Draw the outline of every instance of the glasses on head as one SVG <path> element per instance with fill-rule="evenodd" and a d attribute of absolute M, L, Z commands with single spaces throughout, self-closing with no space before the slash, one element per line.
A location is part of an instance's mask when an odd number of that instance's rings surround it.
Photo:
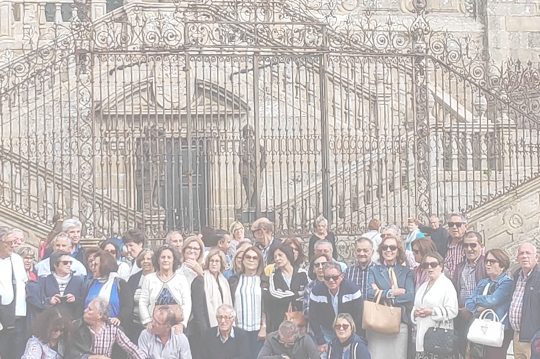
<path fill-rule="evenodd" d="M 340 280 L 338 279 L 342 276 L 341 275 L 337 275 L 329 276 L 325 275 L 324 278 L 324 280 L 329 282 L 330 281 L 335 281 Z"/>
<path fill-rule="evenodd" d="M 478 243 L 464 243 L 463 246 L 464 248 L 468 248 L 475 249 L 478 245 Z"/>
<path fill-rule="evenodd" d="M 258 256 L 256 255 L 253 256 L 244 254 L 243 258 L 247 260 L 258 260 Z"/>
<path fill-rule="evenodd" d="M 61 263 L 63 265 L 71 265 L 72 263 L 72 261 L 70 260 L 63 260 L 58 262 Z"/>
<path fill-rule="evenodd" d="M 325 266 L 328 262 L 316 262 L 315 264 L 314 262 L 314 267 L 317 268 L 321 268 Z"/>
<path fill-rule="evenodd" d="M 233 316 L 229 315 L 217 315 L 216 317 L 217 321 L 226 320 L 232 320 L 233 318 Z"/>
<path fill-rule="evenodd" d="M 395 245 L 382 245 L 381 247 L 382 251 L 392 251 L 392 252 L 397 250 L 397 246 Z"/>
<path fill-rule="evenodd" d="M 335 326 L 334 324 L 334 329 L 339 330 L 345 330 L 349 329 L 350 325 L 348 324 L 336 324 Z"/>
<path fill-rule="evenodd" d="M 423 262 L 421 265 L 422 268 L 424 269 L 431 268 L 433 269 L 439 266 L 439 262 Z"/>
<path fill-rule="evenodd" d="M 448 222 L 448 226 L 449 228 L 456 227 L 454 228 L 459 228 L 465 223 L 461 222 Z"/>
<path fill-rule="evenodd" d="M 493 259 L 486 259 L 485 262 L 486 264 L 493 265 L 499 262 L 497 261 L 499 260 Z"/>

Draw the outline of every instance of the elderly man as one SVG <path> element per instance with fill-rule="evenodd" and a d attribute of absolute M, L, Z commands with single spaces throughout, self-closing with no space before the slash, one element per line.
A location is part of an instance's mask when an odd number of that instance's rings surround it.
<path fill-rule="evenodd" d="M 68 235 L 71 241 L 72 245 L 71 255 L 80 262 L 84 262 L 85 258 L 85 251 L 80 243 L 81 237 L 82 224 L 79 219 L 75 218 L 71 218 L 63 221 L 62 226 L 62 231 Z"/>
<path fill-rule="evenodd" d="M 315 256 L 322 254 L 329 255 L 332 259 L 333 257 L 333 247 L 331 243 L 331 242 L 324 240 L 319 240 L 315 245 L 314 250 L 315 248 Z M 334 259 L 333 258 L 333 263 L 334 263 L 338 264 L 341 268 L 342 272 L 346 270 L 347 269 L 347 265 L 343 262 L 338 261 Z"/>
<path fill-rule="evenodd" d="M 25 286 L 27 281 L 27 277 L 22 258 L 17 254 L 13 252 L 13 238 L 8 235 L 9 229 L 5 227 L 0 227 L 0 357 L 5 358 L 20 358 L 24 350 L 26 334 L 25 332 L 26 298 Z"/>
<path fill-rule="evenodd" d="M 378 263 L 379 259 L 378 250 L 377 252 L 378 247 L 382 240 L 380 229 L 381 229 L 381 221 L 376 218 L 372 218 L 369 222 L 367 227 L 368 231 L 360 236 L 371 240 L 373 251 L 372 259 L 374 263 Z"/>
<path fill-rule="evenodd" d="M 445 256 L 445 266 L 449 278 L 453 278 L 457 265 L 462 262 L 464 258 L 463 243 L 463 239 L 467 229 L 467 219 L 461 214 L 457 213 L 449 214 L 448 223 L 449 239 Z"/>
<path fill-rule="evenodd" d="M 514 332 L 513 344 L 514 356 L 515 359 L 529 359 L 531 356 L 531 341 L 535 334 L 540 328 L 540 269 L 538 266 L 538 256 L 537 249 L 532 243 L 523 243 L 518 248 L 517 259 L 520 269 L 514 274 L 515 287 L 509 311 L 509 320 Z"/>
<path fill-rule="evenodd" d="M 423 224 L 419 224 L 419 229 L 425 234 L 430 236 L 436 247 L 438 252 L 444 258 L 446 255 L 449 238 L 448 232 L 445 228 L 440 225 L 440 219 L 435 215 L 430 216 L 430 224 L 431 225 L 427 226 Z"/>
<path fill-rule="evenodd" d="M 465 302 L 467 298 L 471 296 L 479 281 L 487 276 L 485 269 L 483 250 L 484 248 L 482 236 L 478 232 L 470 231 L 464 234 L 463 243 L 463 248 L 466 259 L 457 265 L 456 270 L 452 279 L 458 295 L 459 311 L 458 317 L 454 319 L 455 330 L 458 337 L 458 348 L 464 357 L 467 344 L 466 338 L 471 318 L 471 314 L 465 307 Z"/>
<path fill-rule="evenodd" d="M 355 250 L 356 263 L 345 270 L 345 277 L 360 288 L 363 295 L 367 295 L 368 285 L 368 277 L 370 268 L 375 264 L 372 259 L 374 251 L 372 239 L 363 236 L 356 239 Z"/>
<path fill-rule="evenodd" d="M 182 252 L 182 250 L 184 239 L 180 231 L 173 230 L 173 231 L 168 232 L 165 238 L 168 245 L 176 249 L 180 255 Z"/>
<path fill-rule="evenodd" d="M 263 347 L 259 353 L 257 359 L 272 359 L 276 358 L 291 359 L 320 359 L 320 354 L 316 345 L 311 337 L 302 333 L 300 329 L 291 321 L 283 321 L 279 326 L 278 330 L 267 335 Z"/>
<path fill-rule="evenodd" d="M 260 249 L 263 254 L 264 263 L 265 265 L 273 263 L 274 259 L 274 252 L 277 247 L 281 244 L 281 240 L 274 237 L 274 224 L 267 218 L 263 217 L 254 221 L 251 227 L 251 230 L 255 240 L 255 245 Z"/>
<path fill-rule="evenodd" d="M 109 323 L 108 312 L 108 302 L 101 298 L 97 298 L 89 303 L 88 307 L 84 310 L 83 319 L 75 322 L 75 329 L 71 335 L 71 339 L 67 346 L 65 358 L 76 359 L 108 359 L 112 358 L 113 345 L 116 343 L 130 358 L 137 359 L 146 359 L 146 355 L 136 345 L 132 343 L 120 328 Z"/>
<path fill-rule="evenodd" d="M 139 338 L 138 343 L 140 350 L 143 351 L 148 359 L 172 359 L 177 358 L 188 359 L 192 358 L 190 347 L 187 337 L 182 333 L 177 333 L 171 329 L 177 323 L 177 319 L 175 313 L 167 306 L 160 306 L 154 312 L 150 328 L 143 330 Z"/>
<path fill-rule="evenodd" d="M 53 251 L 60 251 L 65 252 L 72 253 L 72 245 L 71 240 L 67 233 L 61 232 L 56 235 L 52 241 L 52 247 Z M 51 268 L 52 266 L 49 258 L 47 258 L 42 260 L 35 265 L 35 269 L 39 277 L 45 277 L 51 274 Z M 72 258 L 71 268 L 74 275 L 86 276 L 87 272 L 85 266 L 80 261 L 73 257 Z"/>
<path fill-rule="evenodd" d="M 363 300 L 360 288 L 344 277 L 340 266 L 335 263 L 328 263 L 324 269 L 324 282 L 315 284 L 309 298 L 309 311 L 310 325 L 313 332 L 320 351 L 326 350 L 326 344 L 335 338 L 335 333 L 332 326 L 336 316 L 339 313 L 349 313 L 353 318 L 355 322 L 358 334 L 363 336 L 362 325 L 362 320 Z"/>
<path fill-rule="evenodd" d="M 248 357 L 246 348 L 250 345 L 247 342 L 246 333 L 242 330 L 233 326 L 236 318 L 236 313 L 233 307 L 227 304 L 221 304 L 216 311 L 216 318 L 218 323 L 217 327 L 213 327 L 207 330 L 204 337 L 204 345 L 201 352 L 201 358 L 208 359 L 214 358 L 225 359 L 254 359 Z"/>

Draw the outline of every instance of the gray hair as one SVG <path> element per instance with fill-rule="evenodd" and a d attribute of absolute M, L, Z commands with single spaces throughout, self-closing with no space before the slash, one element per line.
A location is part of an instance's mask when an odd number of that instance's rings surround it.
<path fill-rule="evenodd" d="M 64 239 L 68 241 L 68 245 L 71 246 L 72 246 L 72 242 L 71 239 L 68 234 L 64 232 L 60 232 L 55 236 L 51 242 L 52 246 L 53 245 L 60 239 Z"/>
<path fill-rule="evenodd" d="M 9 228 L 4 226 L 0 226 L 0 241 L 2 241 L 4 240 L 6 235 L 10 232 L 10 230 Z"/>
<path fill-rule="evenodd" d="M 325 272 L 330 269 L 334 269 L 338 270 L 340 274 L 343 273 L 342 270 L 341 266 L 337 263 L 333 261 L 332 261 L 328 263 L 324 266 L 324 272 Z"/>
<path fill-rule="evenodd" d="M 66 232 L 72 228 L 76 227 L 78 228 L 82 228 L 82 224 L 80 220 L 79 219 L 74 217 L 74 218 L 65 219 L 62 224 L 62 231 L 65 232 Z"/>
<path fill-rule="evenodd" d="M 372 239 L 371 239 L 367 237 L 362 236 L 358 238 L 357 238 L 355 242 L 357 244 L 363 242 L 368 242 L 373 249 L 374 245 Z"/>
<path fill-rule="evenodd" d="M 331 242 L 326 240 L 319 240 L 315 242 L 314 248 L 320 247 L 322 245 L 326 245 L 330 247 L 333 254 L 333 247 Z"/>
<path fill-rule="evenodd" d="M 32 247 L 28 246 L 22 246 L 16 249 L 17 254 L 23 258 L 29 256 L 33 257 L 35 260 L 36 254 L 36 252 Z"/>
<path fill-rule="evenodd" d="M 323 215 L 319 215 L 314 221 L 313 225 L 314 225 L 315 228 L 318 224 L 325 223 L 328 227 L 328 221 Z"/>
<path fill-rule="evenodd" d="M 94 298 L 91 303 L 94 302 L 96 303 L 96 307 L 99 315 L 102 321 L 107 322 L 109 319 L 108 311 L 109 309 L 109 303 L 106 299 L 99 297 Z"/>
<path fill-rule="evenodd" d="M 181 232 L 177 230 L 172 230 L 167 233 L 165 238 L 167 243 L 168 243 L 173 235 L 177 234 L 183 237 Z"/>
<path fill-rule="evenodd" d="M 265 217 L 261 217 L 253 222 L 252 227 L 252 231 L 253 231 L 257 229 L 263 229 L 269 233 L 273 233 L 274 231 L 274 224 L 269 219 Z"/>
<path fill-rule="evenodd" d="M 450 221 L 450 218 L 453 217 L 460 217 L 461 222 L 463 223 L 467 223 L 467 219 L 464 214 L 457 212 L 453 212 L 455 213 L 450 213 L 447 217 L 447 221 Z"/>
<path fill-rule="evenodd" d="M 235 310 L 231 305 L 227 304 L 223 304 L 217 307 L 216 314 L 217 315 L 221 312 L 228 312 L 234 318 L 232 319 L 236 318 L 236 314 L 237 314 Z"/>
<path fill-rule="evenodd" d="M 281 323 L 278 328 L 279 335 L 288 338 L 293 338 L 297 339 L 300 333 L 298 326 L 291 321 L 286 320 Z"/>
<path fill-rule="evenodd" d="M 393 233 L 397 238 L 400 238 L 401 234 L 401 231 L 399 227 L 393 224 L 389 224 L 382 228 L 381 232 L 389 231 Z"/>

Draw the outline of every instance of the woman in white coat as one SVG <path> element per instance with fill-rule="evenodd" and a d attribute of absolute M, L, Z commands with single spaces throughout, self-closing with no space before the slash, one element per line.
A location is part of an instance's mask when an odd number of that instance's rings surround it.
<path fill-rule="evenodd" d="M 428 280 L 422 284 L 416 292 L 413 309 L 411 313 L 412 322 L 416 325 L 416 358 L 432 358 L 432 355 L 424 352 L 424 336 L 428 329 L 432 327 L 440 327 L 449 329 L 453 329 L 453 319 L 457 316 L 458 310 L 458 301 L 456 291 L 451 280 L 446 277 L 443 272 L 443 258 L 436 252 L 432 252 L 425 255 L 421 264 L 428 276 Z"/>

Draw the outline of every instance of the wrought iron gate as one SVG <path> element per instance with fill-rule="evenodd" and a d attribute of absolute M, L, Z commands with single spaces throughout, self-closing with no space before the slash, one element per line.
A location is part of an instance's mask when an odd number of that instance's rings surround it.
<path fill-rule="evenodd" d="M 56 212 L 79 216 L 93 235 L 117 233 L 131 227 L 142 227 L 154 238 L 173 228 L 189 232 L 208 225 L 225 228 L 236 218 L 247 223 L 260 214 L 273 218 L 280 232 L 307 233 L 314 218 L 323 212 L 340 234 L 359 233 L 372 216 L 400 224 L 408 218 L 465 209 L 538 175 L 538 121 L 483 85 L 484 78 L 461 72 L 444 59 L 451 59 L 451 48 L 423 42 L 427 24 L 419 7 L 416 21 L 405 31 L 380 33 L 374 29 L 347 36 L 281 2 L 214 2 L 207 4 L 128 4 L 91 25 L 75 20 L 72 33 L 14 63 L 0 79 L 2 175 L 1 206 L 38 222 L 48 222 Z M 525 151 L 520 141 L 530 146 Z"/>

